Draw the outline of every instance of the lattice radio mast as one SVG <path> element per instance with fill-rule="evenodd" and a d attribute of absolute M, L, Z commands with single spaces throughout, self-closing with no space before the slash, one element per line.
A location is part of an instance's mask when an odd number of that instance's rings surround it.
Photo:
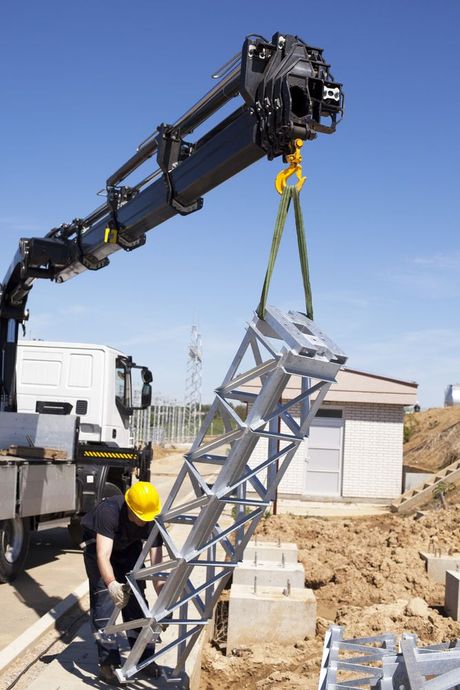
<path fill-rule="evenodd" d="M 196 325 L 192 325 L 191 336 L 188 352 L 185 387 L 184 414 L 184 436 L 193 440 L 197 433 L 200 425 L 201 411 L 201 393 L 202 379 L 201 375 L 202 365 L 202 347 L 201 336 Z"/>

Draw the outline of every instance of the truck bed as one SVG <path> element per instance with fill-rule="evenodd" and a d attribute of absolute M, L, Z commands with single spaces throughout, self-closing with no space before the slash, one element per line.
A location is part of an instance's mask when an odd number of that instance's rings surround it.
<path fill-rule="evenodd" d="M 76 473 L 75 454 L 78 424 L 78 418 L 74 416 L 0 412 L 0 450 L 5 451 L 0 456 L 0 519 L 4 520 L 16 517 L 31 517 L 76 510 Z M 51 448 L 58 452 L 52 460 L 44 450 Z M 18 450 L 21 446 L 25 447 L 23 456 L 18 454 Z M 8 449 L 12 446 L 17 446 L 12 455 Z"/>

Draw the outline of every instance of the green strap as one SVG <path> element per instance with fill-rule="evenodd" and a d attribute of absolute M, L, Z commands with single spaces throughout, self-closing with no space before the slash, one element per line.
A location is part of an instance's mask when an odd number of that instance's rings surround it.
<path fill-rule="evenodd" d="M 313 320 L 313 312 L 311 288 L 310 282 L 307 250 L 302 212 L 300 202 L 299 191 L 293 186 L 287 185 L 282 194 L 277 215 L 269 258 L 260 300 L 256 313 L 263 321 L 265 314 L 266 302 L 272 275 L 287 217 L 290 205 L 291 199 L 294 199 L 294 208 L 297 239 L 304 291 L 306 309 L 306 313 L 309 319 Z"/>
<path fill-rule="evenodd" d="M 291 194 L 294 201 L 294 205 L 296 226 L 299 256 L 303 282 L 306 312 L 308 318 L 313 320 L 313 310 L 312 295 L 310 279 L 308 257 L 303 217 L 300 201 L 300 195 L 296 188 L 293 186 Z"/>

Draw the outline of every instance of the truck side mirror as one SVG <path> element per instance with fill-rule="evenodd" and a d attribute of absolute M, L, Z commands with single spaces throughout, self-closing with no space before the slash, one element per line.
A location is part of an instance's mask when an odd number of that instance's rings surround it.
<path fill-rule="evenodd" d="M 142 387 L 141 396 L 141 409 L 145 409 L 151 405 L 152 395 L 152 388 L 150 384 L 151 383 L 144 383 Z"/>
<path fill-rule="evenodd" d="M 152 383 L 153 379 L 153 376 L 151 372 L 148 368 L 144 367 L 141 369 L 141 373 L 142 379 L 144 384 L 148 384 Z"/>

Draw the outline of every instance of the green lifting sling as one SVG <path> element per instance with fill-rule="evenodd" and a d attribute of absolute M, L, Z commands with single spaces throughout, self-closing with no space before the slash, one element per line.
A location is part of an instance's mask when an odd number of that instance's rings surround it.
<path fill-rule="evenodd" d="M 306 310 L 306 314 L 309 319 L 313 320 L 313 310 L 307 250 L 302 212 L 301 207 L 299 193 L 295 186 L 286 186 L 282 194 L 276 219 L 269 259 L 259 304 L 256 311 L 260 319 L 264 320 L 266 304 L 271 278 L 290 206 L 292 198 L 294 202 L 295 221 L 296 227 L 298 248 L 303 282 Z"/>

